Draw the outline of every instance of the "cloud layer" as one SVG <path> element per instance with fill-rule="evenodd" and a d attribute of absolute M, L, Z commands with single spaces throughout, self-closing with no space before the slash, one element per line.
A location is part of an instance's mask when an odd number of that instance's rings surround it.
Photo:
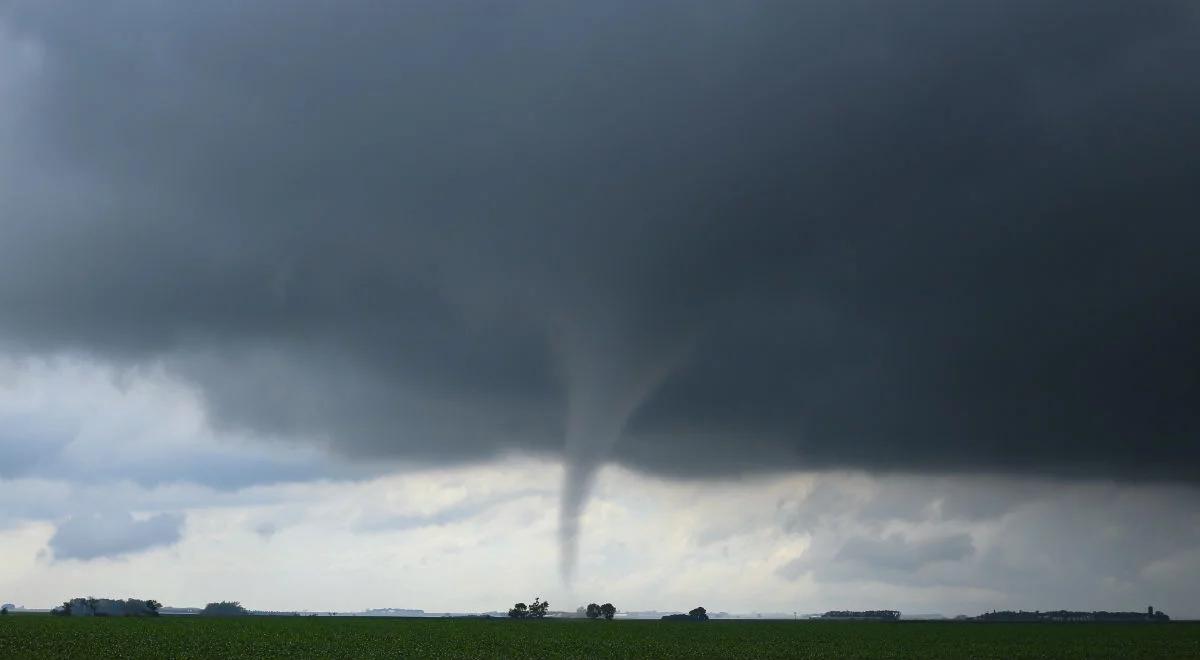
<path fill-rule="evenodd" d="M 202 389 L 216 422 L 274 434 L 321 435 L 346 454 L 461 461 L 513 450 L 559 452 L 567 424 L 564 366 L 581 361 L 626 365 L 605 384 L 625 397 L 638 369 L 686 343 L 692 350 L 637 409 L 611 456 L 622 463 L 670 474 L 713 474 L 790 466 L 1033 472 L 1195 480 L 1198 475 L 1197 230 L 1192 155 L 1200 145 L 1196 10 L 1191 2 L 1101 2 L 1080 13 L 1073 3 L 785 3 L 570 6 L 532 3 L 498 6 L 255 3 L 169 8 L 123 2 L 84 18 L 62 5 L 17 1 L 0 14 L 5 88 L 0 165 L 0 337 L 19 351 L 79 350 L 118 363 L 160 358 Z"/>

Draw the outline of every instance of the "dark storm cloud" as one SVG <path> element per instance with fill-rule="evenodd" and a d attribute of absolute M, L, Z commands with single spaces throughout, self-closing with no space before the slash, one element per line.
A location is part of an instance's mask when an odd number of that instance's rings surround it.
<path fill-rule="evenodd" d="M 80 351 L 118 362 L 158 359 L 200 386 L 217 423 L 317 438 L 350 455 L 476 461 L 509 450 L 561 453 L 584 465 L 610 459 L 658 473 L 704 475 L 791 467 L 1004 472 L 1196 480 L 1200 463 L 1200 233 L 1195 154 L 1200 152 L 1200 24 L 1193 1 L 1097 2 L 522 3 L 115 3 L 84 14 L 68 3 L 20 2 L 4 6 L 0 46 L 22 57 L 0 58 L 5 107 L 0 113 L 0 337 L 13 352 Z"/>

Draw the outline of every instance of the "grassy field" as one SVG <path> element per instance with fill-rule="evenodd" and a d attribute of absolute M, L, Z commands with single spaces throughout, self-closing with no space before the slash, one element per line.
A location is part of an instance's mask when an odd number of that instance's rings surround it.
<path fill-rule="evenodd" d="M 275 617 L 224 619 L 166 616 L 152 619 L 60 618 L 43 615 L 12 615 L 0 618 L 0 658 L 57 658 L 90 657 L 155 658 L 245 657 L 332 658 L 585 657 L 688 658 L 711 657 L 752 658 L 791 657 L 810 658 L 1200 658 L 1200 623 L 1176 623 L 1161 625 L 1083 624 L 1073 625 L 922 622 L 883 623 L 859 622 L 716 621 L 698 624 L 684 622 L 555 620 L 533 621 L 422 619 Z"/>

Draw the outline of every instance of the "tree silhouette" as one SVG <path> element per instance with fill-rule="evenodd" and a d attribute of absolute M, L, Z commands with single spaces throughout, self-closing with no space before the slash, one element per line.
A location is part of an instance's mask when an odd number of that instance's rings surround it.
<path fill-rule="evenodd" d="M 616 612 L 616 608 L 610 603 L 606 603 L 600 606 L 600 611 L 606 620 L 612 620 Z"/>
<path fill-rule="evenodd" d="M 212 616 L 240 616 L 247 615 L 250 613 L 237 601 L 224 601 L 217 603 L 208 603 L 199 615 Z"/>
<path fill-rule="evenodd" d="M 529 616 L 539 618 L 543 618 L 547 613 L 549 605 L 549 601 L 540 601 L 540 597 L 538 597 L 533 604 L 529 606 Z"/>
<path fill-rule="evenodd" d="M 688 616 L 692 619 L 698 621 L 705 621 L 709 620 L 704 607 L 698 607 L 688 612 Z"/>
<path fill-rule="evenodd" d="M 601 608 L 597 603 L 592 603 L 587 606 L 586 611 L 586 616 L 591 619 L 595 619 L 601 616 Z"/>
<path fill-rule="evenodd" d="M 517 602 L 508 612 L 508 616 L 512 618 L 525 618 L 529 615 L 529 610 L 525 603 L 521 602 Z"/>

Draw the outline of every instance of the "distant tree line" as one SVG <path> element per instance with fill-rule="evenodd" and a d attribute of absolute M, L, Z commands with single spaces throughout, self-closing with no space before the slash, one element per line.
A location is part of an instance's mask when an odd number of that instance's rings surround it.
<path fill-rule="evenodd" d="M 577 611 L 583 614 L 590 619 L 597 619 L 602 617 L 607 620 L 612 620 L 616 612 L 616 608 L 610 603 L 606 603 L 602 605 L 598 605 L 595 603 L 590 603 L 585 608 L 581 607 Z"/>
<path fill-rule="evenodd" d="M 887 620 L 900 620 L 901 612 L 893 610 L 871 610 L 869 611 L 829 611 L 823 614 L 820 618 L 825 619 L 864 619 Z"/>
<path fill-rule="evenodd" d="M 666 621 L 695 621 L 697 622 L 710 620 L 704 607 L 698 607 L 691 610 L 686 614 L 665 615 L 660 619 Z"/>
<path fill-rule="evenodd" d="M 1149 607 L 1146 612 L 1072 611 L 1063 610 L 1053 611 L 995 611 L 979 615 L 973 620 L 988 622 L 1049 622 L 1058 623 L 1081 622 L 1170 622 L 1170 617 L 1163 612 Z"/>
<path fill-rule="evenodd" d="M 125 599 L 127 600 L 87 597 L 78 597 L 65 602 L 51 610 L 51 614 L 61 616 L 129 617 L 158 616 L 163 604 L 155 600 Z"/>
<path fill-rule="evenodd" d="M 528 618 L 543 618 L 547 614 L 549 606 L 549 601 L 541 601 L 540 597 L 535 599 L 534 603 L 530 605 L 520 602 L 516 603 L 508 612 L 508 617 L 521 619 Z"/>
<path fill-rule="evenodd" d="M 250 613 L 237 601 L 223 601 L 209 603 L 197 614 L 205 616 L 244 616 Z"/>

